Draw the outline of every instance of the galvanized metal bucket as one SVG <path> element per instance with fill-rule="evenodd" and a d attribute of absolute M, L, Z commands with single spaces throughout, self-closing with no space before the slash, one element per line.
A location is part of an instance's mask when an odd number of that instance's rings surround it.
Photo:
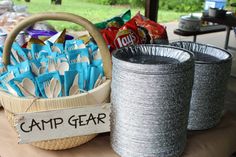
<path fill-rule="evenodd" d="M 111 143 L 112 147 L 121 157 L 167 157 L 180 156 L 184 149 L 186 141 L 186 136 L 189 108 L 190 101 L 193 82 L 194 68 L 193 55 L 185 50 L 169 46 L 145 45 L 139 45 L 122 48 L 117 50 L 113 53 L 113 58 L 112 94 L 111 98 L 112 103 L 111 126 Z"/>
<path fill-rule="evenodd" d="M 185 41 L 180 41 L 171 43 L 171 45 L 191 51 L 195 56 L 195 69 L 194 82 L 191 101 L 189 117 L 188 128 L 190 130 L 202 130 L 211 128 L 217 125 L 221 118 L 224 107 L 224 99 L 227 86 L 227 81 L 230 75 L 232 60 L 232 56 L 228 51 L 213 46 L 197 43 Z"/>

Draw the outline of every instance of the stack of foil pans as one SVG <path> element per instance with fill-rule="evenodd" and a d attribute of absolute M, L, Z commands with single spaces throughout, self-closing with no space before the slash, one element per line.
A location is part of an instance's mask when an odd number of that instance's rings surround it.
<path fill-rule="evenodd" d="M 193 82 L 194 70 L 194 66 L 193 55 L 186 50 L 181 49 L 169 46 L 145 45 L 138 45 L 119 49 L 114 52 L 112 57 L 113 61 L 112 92 L 111 96 L 112 102 L 111 127 L 111 144 L 113 149 L 122 157 L 171 157 L 180 156 L 184 149 L 186 142 L 186 135 L 190 101 Z"/>
<path fill-rule="evenodd" d="M 202 130 L 211 128 L 217 125 L 221 118 L 224 107 L 224 99 L 227 86 L 227 81 L 230 75 L 232 60 L 232 55 L 225 50 L 213 46 L 196 43 L 192 42 L 181 41 L 175 42 L 171 44 L 171 45 L 191 51 L 195 56 L 195 66 L 194 83 L 192 93 L 191 103 L 190 108 L 188 128 L 190 130 Z"/>

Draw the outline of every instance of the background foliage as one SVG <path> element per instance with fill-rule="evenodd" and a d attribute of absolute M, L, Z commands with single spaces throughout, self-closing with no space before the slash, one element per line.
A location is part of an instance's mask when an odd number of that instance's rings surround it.
<path fill-rule="evenodd" d="M 143 15 L 144 13 L 144 7 L 140 8 L 136 7 L 131 7 L 128 5 L 105 5 L 93 3 L 90 3 L 84 0 L 62 0 L 62 5 L 51 5 L 50 0 L 31 0 L 31 2 L 26 4 L 25 0 L 14 0 L 15 5 L 25 5 L 29 8 L 27 9 L 30 14 L 36 14 L 36 13 L 48 11 L 49 12 L 67 12 L 76 14 L 86 18 L 87 19 L 94 23 L 100 22 L 113 17 L 119 15 L 123 13 L 129 9 L 131 9 L 132 16 L 134 16 L 139 10 Z M 181 15 L 185 15 L 188 13 L 183 12 L 167 11 L 163 10 L 159 10 L 158 15 L 158 22 L 162 23 L 167 22 L 174 21 L 178 20 Z M 67 22 L 53 21 L 47 21 L 58 30 L 62 30 L 66 28 L 70 30 L 83 30 L 83 28 L 82 28 L 77 25 Z M 123 0 L 123 2 L 125 1 L 127 0 Z"/>
<path fill-rule="evenodd" d="M 160 9 L 168 10 L 172 10 L 180 12 L 182 11 L 185 12 L 189 12 L 200 11 L 205 7 L 203 7 L 205 0 L 160 0 L 160 4 L 159 5 Z"/>
<path fill-rule="evenodd" d="M 204 4 L 205 0 L 159 0 L 159 8 L 162 10 L 170 10 L 178 12 L 191 12 L 202 11 L 204 7 Z M 131 5 L 131 7 L 144 7 L 145 5 L 145 0 L 83 0 L 85 1 L 99 4 L 112 5 Z M 227 3 L 229 7 L 230 3 L 235 3 L 236 1 L 236 0 L 227 0 Z"/>
<path fill-rule="evenodd" d="M 160 0 L 159 5 L 160 9 L 165 10 L 171 10 L 181 12 L 189 12 L 202 10 L 203 6 L 204 0 Z M 87 1 L 95 3 L 102 4 L 114 5 L 116 4 L 123 5 L 125 4 L 130 5 L 133 7 L 144 7 L 145 3 L 145 0 L 87 0 Z"/>

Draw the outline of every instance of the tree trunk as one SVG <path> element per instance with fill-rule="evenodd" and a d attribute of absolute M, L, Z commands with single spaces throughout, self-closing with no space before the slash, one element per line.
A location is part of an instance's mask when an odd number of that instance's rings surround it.
<path fill-rule="evenodd" d="M 157 22 L 158 18 L 159 1 L 160 0 L 146 0 L 145 11 L 145 16 L 149 18 L 149 19 Z"/>

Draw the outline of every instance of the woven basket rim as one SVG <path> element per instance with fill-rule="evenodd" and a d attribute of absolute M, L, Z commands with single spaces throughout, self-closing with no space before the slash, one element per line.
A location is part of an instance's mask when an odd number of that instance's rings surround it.
<path fill-rule="evenodd" d="M 49 99 L 25 98 L 13 96 L 12 95 L 5 92 L 0 91 L 1 99 L 1 103 L 4 109 L 9 111 L 13 113 L 18 113 L 33 112 L 51 110 L 55 110 L 67 108 L 71 108 L 81 106 L 93 105 L 98 104 L 102 104 L 109 98 L 110 92 L 110 88 L 111 80 L 106 80 L 103 84 L 92 90 L 87 93 L 80 94 L 71 96 L 62 97 Z"/>

